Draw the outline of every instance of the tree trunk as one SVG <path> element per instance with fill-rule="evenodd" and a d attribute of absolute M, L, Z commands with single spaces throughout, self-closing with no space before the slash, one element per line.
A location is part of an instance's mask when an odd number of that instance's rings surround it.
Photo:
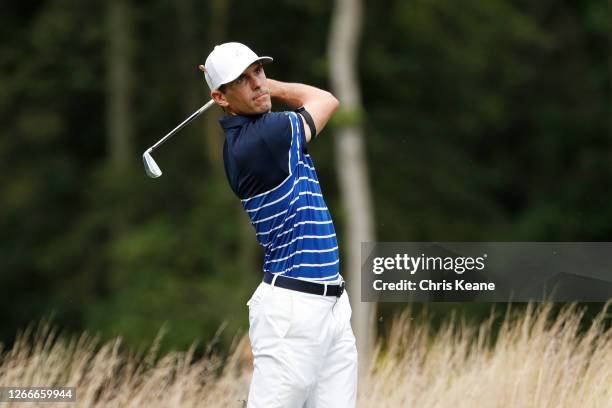
<path fill-rule="evenodd" d="M 336 155 L 336 163 L 342 200 L 346 208 L 344 243 L 348 288 L 353 311 L 352 324 L 357 343 L 360 379 L 368 372 L 374 338 L 374 323 L 375 305 L 361 301 L 361 242 L 374 241 L 373 214 L 364 146 L 363 130 L 360 119 L 362 108 L 359 84 L 357 77 L 357 54 L 362 22 L 362 5 L 360 0 L 337 0 L 332 18 L 328 47 L 328 55 L 330 63 L 330 75 L 333 92 L 340 101 L 340 108 L 336 115 L 344 123 L 339 123 L 335 131 Z"/>
<path fill-rule="evenodd" d="M 216 176 L 222 175 L 222 158 L 223 132 L 218 122 L 219 114 L 221 109 L 215 106 L 205 113 L 206 140 L 209 162 Z M 230 4 L 230 0 L 213 0 L 209 2 L 210 12 L 208 39 L 210 46 L 206 54 L 202 56 L 202 64 L 203 64 L 208 52 L 212 51 L 214 46 L 224 42 L 227 29 L 227 20 Z M 210 100 L 210 91 L 203 78 L 202 80 L 206 91 L 206 100 Z"/>
<path fill-rule="evenodd" d="M 112 209 L 113 216 L 106 226 L 108 234 L 107 243 L 119 241 L 128 227 L 128 220 L 123 202 L 118 198 L 123 196 L 128 186 L 130 169 L 136 162 L 133 143 L 132 87 L 133 83 L 132 70 L 132 64 L 133 40 L 130 28 L 130 7 L 126 0 L 109 0 L 106 7 L 106 34 L 107 38 L 106 61 L 106 108 L 107 172 L 105 176 L 109 178 L 103 195 L 97 204 Z M 105 269 L 93 277 L 96 292 L 103 294 L 113 290 L 113 284 L 122 272 L 113 261 L 112 253 L 107 253 Z"/>
<path fill-rule="evenodd" d="M 107 28 L 108 38 L 107 70 L 108 74 L 107 81 L 107 133 L 109 153 L 109 161 L 113 172 L 123 173 L 133 159 L 132 135 L 133 131 L 130 109 L 132 77 L 131 68 L 131 38 L 129 18 L 129 9 L 125 0 L 111 0 L 108 4 Z"/>
<path fill-rule="evenodd" d="M 210 99 L 210 91 L 201 72 L 196 68 L 200 64 L 204 64 L 207 54 L 215 44 L 222 43 L 226 32 L 227 18 L 230 2 L 229 0 L 213 0 L 208 3 L 209 8 L 207 26 L 207 42 L 209 46 L 204 45 L 205 54 L 197 55 L 194 51 L 194 45 L 198 43 L 196 28 L 196 14 L 193 0 L 176 0 L 174 4 L 176 8 L 178 18 L 177 37 L 177 45 L 182 81 L 182 109 L 186 112 L 192 112 Z M 191 125 L 197 132 L 204 135 L 207 160 L 214 179 L 223 175 L 222 156 L 223 133 L 219 125 L 218 120 L 220 109 L 213 107 L 203 114 L 202 118 Z M 194 86 L 194 78 L 198 78 L 199 82 Z"/>
<path fill-rule="evenodd" d="M 201 80 L 200 71 L 197 69 L 201 56 L 196 55 L 194 46 L 197 42 L 195 15 L 193 0 L 175 0 L 173 3 L 177 11 L 176 47 L 179 65 L 181 89 L 181 99 L 180 103 L 182 115 L 186 116 L 204 104 L 205 101 L 201 99 L 202 92 L 197 85 L 202 86 L 202 83 L 193 83 L 199 77 Z M 186 130 L 195 134 L 201 134 L 204 130 L 204 126 L 201 120 L 195 120 Z"/>

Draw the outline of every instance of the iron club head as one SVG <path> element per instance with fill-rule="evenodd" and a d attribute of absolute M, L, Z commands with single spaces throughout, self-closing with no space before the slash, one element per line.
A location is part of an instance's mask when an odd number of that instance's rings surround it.
<path fill-rule="evenodd" d="M 150 153 L 150 150 L 146 150 L 143 155 L 143 160 L 146 172 L 149 177 L 153 178 L 157 178 L 161 176 L 162 172 Z"/>
<path fill-rule="evenodd" d="M 176 127 L 143 153 L 143 161 L 147 175 L 152 178 L 157 178 L 161 176 L 162 172 L 152 157 L 151 152 L 179 131 L 185 126 L 216 103 L 212 98 L 209 102 L 193 113 Z"/>

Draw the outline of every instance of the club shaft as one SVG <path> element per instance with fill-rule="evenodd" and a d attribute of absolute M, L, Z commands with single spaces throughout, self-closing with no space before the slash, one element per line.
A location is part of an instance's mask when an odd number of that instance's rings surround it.
<path fill-rule="evenodd" d="M 209 108 L 215 103 L 212 99 L 199 109 L 192 114 L 172 130 L 156 143 L 147 150 L 151 152 L 162 144 L 188 124 Z"/>

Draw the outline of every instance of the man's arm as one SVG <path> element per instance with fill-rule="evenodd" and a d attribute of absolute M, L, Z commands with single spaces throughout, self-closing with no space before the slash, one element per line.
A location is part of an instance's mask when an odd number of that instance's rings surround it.
<path fill-rule="evenodd" d="M 314 122 L 317 134 L 319 134 L 329 120 L 334 111 L 338 108 L 339 102 L 331 93 L 305 84 L 282 82 L 267 78 L 267 82 L 270 92 L 271 97 L 285 104 L 293 110 L 303 106 L 310 114 Z M 308 143 L 315 135 L 311 135 L 310 128 L 302 116 L 306 140 Z"/>

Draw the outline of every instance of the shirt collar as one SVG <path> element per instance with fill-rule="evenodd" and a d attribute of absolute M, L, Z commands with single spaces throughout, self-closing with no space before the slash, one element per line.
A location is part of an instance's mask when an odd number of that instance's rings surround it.
<path fill-rule="evenodd" d="M 226 115 L 219 119 L 219 123 L 220 123 L 223 129 L 229 129 L 229 128 L 242 126 L 247 123 L 251 122 L 261 116 L 261 114 L 256 115 L 248 115 L 250 116 L 242 115 Z"/>

